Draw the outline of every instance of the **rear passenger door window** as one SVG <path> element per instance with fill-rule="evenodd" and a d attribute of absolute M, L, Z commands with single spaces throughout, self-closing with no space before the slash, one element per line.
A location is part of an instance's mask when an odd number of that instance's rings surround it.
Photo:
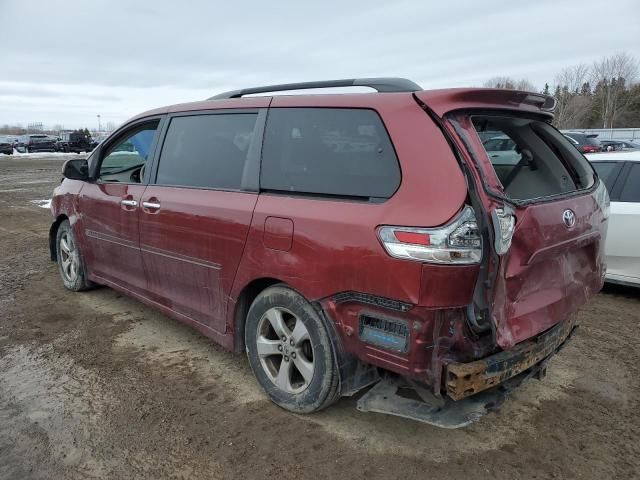
<path fill-rule="evenodd" d="M 376 111 L 364 109 L 313 108 L 271 108 L 268 116 L 263 147 L 260 180 L 262 190 L 361 198 L 390 198 L 400 185 L 401 174 L 397 158 L 389 136 Z"/>
<path fill-rule="evenodd" d="M 620 197 L 620 202 L 633 202 L 635 203 L 640 202 L 640 163 L 634 163 L 632 165 L 621 192 Z"/>
<path fill-rule="evenodd" d="M 251 144 L 255 136 L 257 113 L 226 113 L 224 114 L 207 114 L 173 117 L 170 122 L 161 152 L 157 171 L 156 184 L 163 185 L 232 190 L 242 189 Z"/>

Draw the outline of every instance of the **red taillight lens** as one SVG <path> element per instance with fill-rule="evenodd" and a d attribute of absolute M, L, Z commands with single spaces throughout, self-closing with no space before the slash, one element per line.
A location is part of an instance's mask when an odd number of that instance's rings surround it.
<path fill-rule="evenodd" d="M 430 245 L 430 239 L 429 234 L 425 233 L 410 232 L 404 231 L 399 231 L 394 231 L 394 235 L 398 241 L 404 243 L 420 245 Z"/>
<path fill-rule="evenodd" d="M 474 212 L 472 206 L 465 206 L 461 212 L 449 223 L 443 227 L 433 228 L 389 226 L 381 226 L 378 230 L 378 235 L 382 244 L 389 255 L 395 258 L 431 263 L 444 264 L 478 264 L 482 258 L 482 239 L 480 235 Z"/>

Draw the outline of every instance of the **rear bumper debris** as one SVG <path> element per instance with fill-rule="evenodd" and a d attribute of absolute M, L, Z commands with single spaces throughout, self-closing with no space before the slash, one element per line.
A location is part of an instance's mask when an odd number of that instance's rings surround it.
<path fill-rule="evenodd" d="M 561 349 L 572 334 L 577 325 L 574 317 L 557 325 L 534 339 L 523 342 L 506 351 L 501 352 L 479 360 L 467 363 L 449 363 L 446 368 L 446 393 L 452 400 L 460 400 L 498 385 L 544 361 Z"/>

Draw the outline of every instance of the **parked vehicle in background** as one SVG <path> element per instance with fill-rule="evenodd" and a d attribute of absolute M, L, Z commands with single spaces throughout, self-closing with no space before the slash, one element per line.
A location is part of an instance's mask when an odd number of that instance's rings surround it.
<path fill-rule="evenodd" d="M 517 144 L 507 136 L 502 135 L 500 136 L 493 137 L 483 142 L 483 145 L 489 156 L 494 166 L 497 164 L 513 165 L 517 164 L 521 157 L 517 150 Z"/>
<path fill-rule="evenodd" d="M 600 141 L 597 139 L 598 135 L 596 134 L 587 134 L 575 132 L 565 132 L 564 135 L 569 138 L 579 151 L 583 153 L 594 153 L 602 151 L 602 147 Z"/>
<path fill-rule="evenodd" d="M 269 86 L 224 93 L 205 101 L 171 106 L 143 113 L 122 125 L 86 159 L 69 160 L 64 167 L 65 180 L 53 191 L 50 248 L 65 287 L 76 292 L 100 283 L 130 295 L 195 328 L 230 350 L 246 351 L 255 377 L 273 402 L 288 410 L 304 413 L 322 409 L 341 397 L 376 383 L 358 402 L 359 410 L 391 413 L 446 427 L 464 426 L 501 401 L 508 389 L 494 388 L 506 381 L 510 389 L 528 377 L 543 372 L 549 358 L 563 346 L 575 328 L 574 312 L 603 286 L 608 196 L 590 164 L 551 123 L 554 99 L 540 94 L 497 89 L 462 89 L 426 91 L 406 79 L 362 79 Z M 498 168 L 480 140 L 488 133 L 513 141 L 518 159 Z M 244 97 L 281 90 L 355 86 L 370 86 L 379 93 Z M 399 393 L 414 388 L 412 400 Z"/>
<path fill-rule="evenodd" d="M 11 155 L 13 154 L 13 143 L 11 139 L 7 137 L 1 136 L 0 137 L 0 154 L 4 154 Z"/>
<path fill-rule="evenodd" d="M 72 153 L 91 152 L 95 146 L 94 142 L 88 130 L 79 130 L 71 132 L 65 132 L 61 134 L 60 140 L 58 143 L 58 150 L 63 152 Z"/>
<path fill-rule="evenodd" d="M 44 134 L 28 134 L 20 137 L 16 150 L 22 153 L 45 152 L 56 152 L 56 142 L 54 138 Z"/>
<path fill-rule="evenodd" d="M 623 144 L 623 150 L 640 150 L 640 143 L 631 140 L 629 141 L 624 140 L 619 142 Z"/>
<path fill-rule="evenodd" d="M 640 248 L 638 244 L 638 238 L 640 234 L 640 151 L 636 152 L 618 152 L 606 154 L 593 154 L 587 156 L 606 185 L 611 199 L 608 235 L 605 248 L 607 264 L 606 280 L 613 283 L 640 286 Z"/>
<path fill-rule="evenodd" d="M 488 139 L 483 141 L 483 145 L 489 157 L 495 171 L 499 178 L 506 178 L 509 174 L 520 161 L 522 157 L 520 152 L 518 151 L 516 143 L 512 139 L 505 135 L 492 136 Z"/>
<path fill-rule="evenodd" d="M 616 151 L 621 151 L 624 149 L 624 145 L 622 141 L 612 140 L 600 140 L 601 147 L 601 151 L 607 152 Z"/>

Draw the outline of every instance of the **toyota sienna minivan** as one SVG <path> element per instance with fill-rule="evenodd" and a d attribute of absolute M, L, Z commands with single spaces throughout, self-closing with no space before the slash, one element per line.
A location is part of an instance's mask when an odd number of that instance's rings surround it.
<path fill-rule="evenodd" d="M 576 326 L 574 312 L 602 287 L 605 270 L 603 251 L 610 202 L 604 186 L 582 154 L 551 124 L 554 99 L 540 94 L 501 89 L 457 89 L 426 91 L 407 79 L 375 78 L 280 85 L 227 92 L 204 101 L 159 108 L 133 117 L 99 145 L 86 160 L 74 159 L 64 164 L 64 179 L 54 192 L 49 246 L 65 287 L 76 292 L 103 284 L 131 296 L 196 329 L 231 351 L 245 351 L 258 382 L 275 404 L 295 412 L 312 412 L 374 384 L 358 402 L 359 409 L 391 413 L 449 427 L 467 424 L 478 415 L 469 405 L 496 406 L 496 398 L 530 376 L 542 377 L 548 359 L 564 345 Z M 483 138 L 509 138 L 518 161 L 494 163 L 483 147 Z M 372 93 L 280 95 L 248 95 L 300 89 L 348 86 L 371 87 Z"/>

